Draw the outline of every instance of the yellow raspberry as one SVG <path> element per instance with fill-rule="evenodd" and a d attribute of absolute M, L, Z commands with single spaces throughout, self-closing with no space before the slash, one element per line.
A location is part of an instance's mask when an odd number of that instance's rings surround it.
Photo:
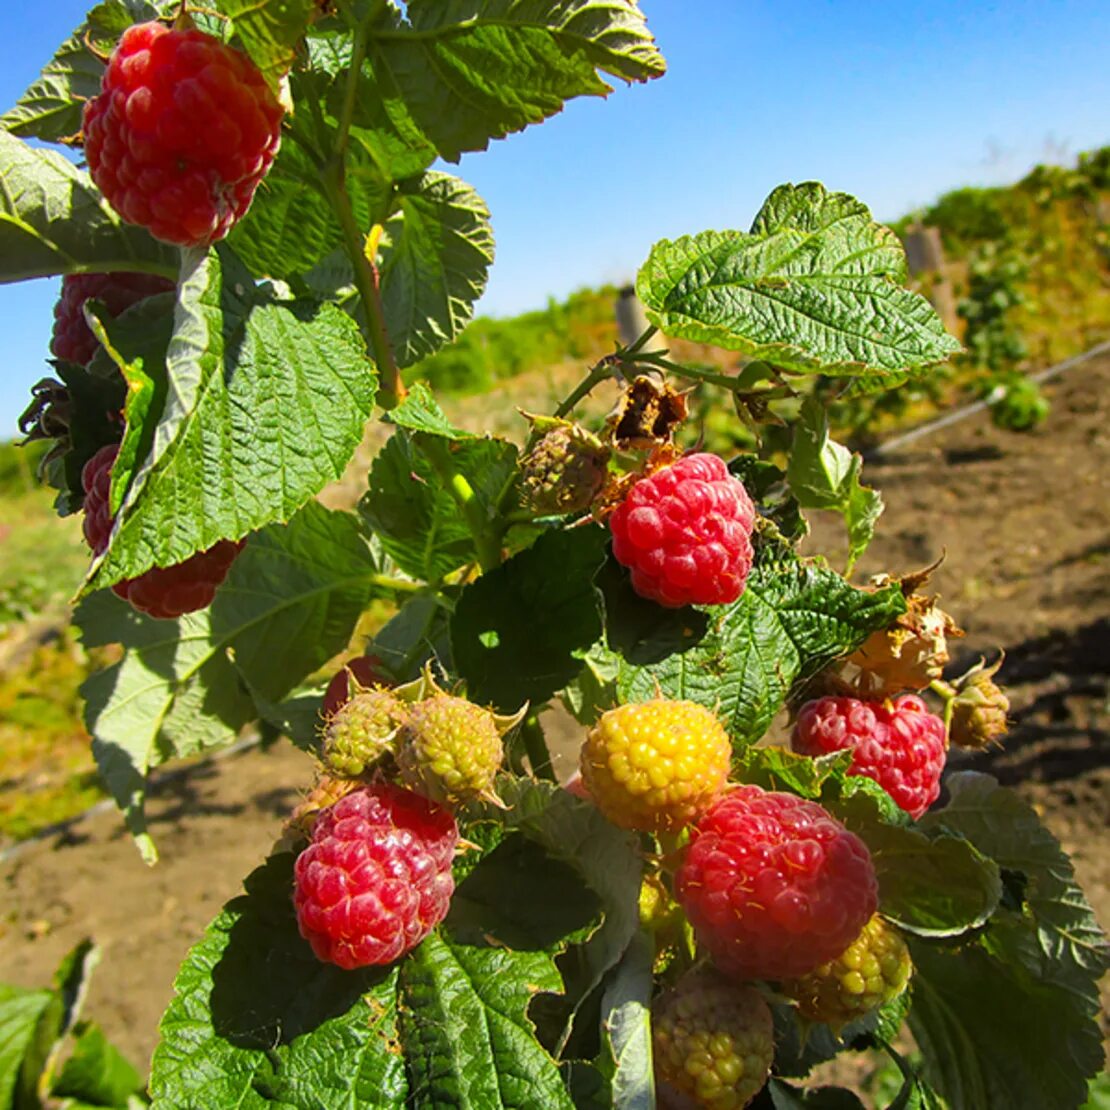
<path fill-rule="evenodd" d="M 606 712 L 589 732 L 580 754 L 580 765 L 584 783 L 604 816 L 621 827 L 652 832 L 671 831 L 684 827 L 702 813 L 726 785 L 732 748 L 727 733 L 712 712 L 692 702 L 657 699 L 644 703 L 621 706 Z"/>
<path fill-rule="evenodd" d="M 912 974 L 912 964 L 908 948 L 897 930 L 875 913 L 866 924 L 858 937 L 838 958 L 795 980 L 782 984 L 782 991 L 797 1002 L 799 1012 L 810 1021 L 828 1024 L 835 1030 L 891 1001 L 904 991 Z"/>
<path fill-rule="evenodd" d="M 757 989 L 728 981 L 705 969 L 687 974 L 652 1006 L 652 1024 L 655 1074 L 662 1091 L 669 1087 L 687 1096 L 696 1106 L 714 1110 L 738 1110 L 748 1104 L 766 1083 L 774 1054 L 772 1012 Z"/>

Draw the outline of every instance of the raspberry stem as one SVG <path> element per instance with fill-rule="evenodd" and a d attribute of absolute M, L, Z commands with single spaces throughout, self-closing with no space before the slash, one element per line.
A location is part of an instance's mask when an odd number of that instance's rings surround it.
<path fill-rule="evenodd" d="M 553 782 L 557 781 L 542 728 L 535 713 L 529 713 L 520 726 L 520 733 L 533 774 L 537 777 Z"/>

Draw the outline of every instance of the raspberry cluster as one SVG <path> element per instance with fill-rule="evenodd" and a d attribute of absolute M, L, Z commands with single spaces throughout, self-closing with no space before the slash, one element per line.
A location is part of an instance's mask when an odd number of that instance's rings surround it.
<path fill-rule="evenodd" d="M 768 792 L 755 785 L 741 785 L 724 794 L 691 830 L 692 838 L 675 878 L 675 893 L 697 935 L 721 970 L 742 978 L 792 978 L 803 975 L 842 954 L 877 908 L 877 881 L 868 848 L 818 804 L 786 793 Z"/>
<path fill-rule="evenodd" d="M 83 310 L 86 300 L 93 299 L 102 302 L 113 316 L 117 316 L 130 306 L 147 297 L 172 290 L 173 282 L 159 276 L 139 273 L 117 272 L 67 275 L 62 279 L 60 296 L 54 307 L 54 324 L 50 349 L 55 358 L 86 366 L 98 349 L 99 343 L 86 321 Z"/>
<path fill-rule="evenodd" d="M 91 176 L 114 209 L 127 221 L 147 228 L 156 238 L 183 246 L 200 247 L 221 239 L 247 211 L 255 191 L 271 165 L 279 145 L 282 109 L 257 68 L 245 55 L 197 29 L 173 30 L 156 21 L 133 25 L 124 32 L 104 74 L 101 94 L 86 102 L 83 118 L 85 152 Z"/>
<path fill-rule="evenodd" d="M 756 509 L 741 482 L 729 474 L 724 461 L 713 454 L 699 453 L 683 457 L 675 463 L 637 481 L 610 517 L 614 557 L 631 571 L 632 588 L 640 595 L 669 608 L 692 604 L 715 605 L 733 602 L 742 594 L 753 560 L 751 537 Z"/>
<path fill-rule="evenodd" d="M 655 832 L 683 828 L 708 806 L 726 784 L 732 747 L 728 735 L 713 713 L 693 702 L 656 699 L 645 703 L 624 705 L 607 711 L 589 732 L 579 758 L 584 788 L 605 816 L 621 827 Z"/>
<path fill-rule="evenodd" d="M 672 990 L 660 996 L 652 1006 L 652 1030 L 655 1073 L 665 1100 L 670 1088 L 692 1099 L 695 1105 L 710 1110 L 738 1110 L 749 1103 L 766 1083 L 774 1056 L 773 1021 L 768 1004 L 755 988 L 727 982 L 709 972 L 701 971 L 686 974 Z"/>
<path fill-rule="evenodd" d="M 847 697 L 828 696 L 806 703 L 799 712 L 792 735 L 793 749 L 805 755 L 819 756 L 846 749 L 853 751 L 850 773 L 869 777 L 883 787 L 900 807 L 917 820 L 939 796 L 940 781 L 946 758 L 946 740 L 943 720 L 930 712 L 919 696 L 906 694 L 890 702 L 876 702 Z"/>
<path fill-rule="evenodd" d="M 133 579 L 124 580 L 113 585 L 112 590 L 136 609 L 156 618 L 171 619 L 209 606 L 245 541 L 221 540 L 212 547 L 172 566 L 156 567 Z M 85 465 L 82 471 L 82 484 L 85 492 L 83 529 L 85 538 L 95 555 L 107 548 L 113 524 L 109 503 L 111 471 L 119 449 L 117 444 L 102 447 Z"/>
<path fill-rule="evenodd" d="M 347 969 L 391 963 L 418 945 L 446 915 L 454 888 L 451 866 L 459 835 L 455 819 L 447 809 L 393 784 L 377 784 L 350 793 L 316 816 L 310 845 L 296 858 L 294 902 L 300 931 L 319 959 Z"/>

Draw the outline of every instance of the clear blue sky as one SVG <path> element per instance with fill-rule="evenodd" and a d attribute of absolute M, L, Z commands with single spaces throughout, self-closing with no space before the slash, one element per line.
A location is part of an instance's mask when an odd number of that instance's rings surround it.
<path fill-rule="evenodd" d="M 555 119 L 466 158 L 456 171 L 476 187 L 490 205 L 497 239 L 497 261 L 479 311 L 498 315 L 527 310 L 581 286 L 631 278 L 654 240 L 713 227 L 747 227 L 764 196 L 779 182 L 815 179 L 864 199 L 881 219 L 892 219 L 958 185 L 1013 181 L 1038 161 L 1061 161 L 1110 140 L 1110 4 L 1105 0 L 926 0 L 880 4 L 867 0 L 641 0 L 671 71 L 649 86 L 618 86 L 610 98 L 574 101 Z M 4 372 L 0 380 L 0 439 L 12 433 L 30 385 L 44 373 L 56 281 L 0 287 L 0 316 L 5 332 Z M 44 4 L 8 4 L 0 24 L 0 103 L 12 104 L 88 7 L 82 0 L 54 0 Z"/>

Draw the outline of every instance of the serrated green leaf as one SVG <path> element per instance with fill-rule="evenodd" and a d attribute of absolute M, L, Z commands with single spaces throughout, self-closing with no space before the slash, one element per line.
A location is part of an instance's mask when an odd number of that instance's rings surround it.
<path fill-rule="evenodd" d="M 87 176 L 58 152 L 32 148 L 8 132 L 0 130 L 0 283 L 78 272 L 133 271 L 177 277 L 178 250 L 154 239 L 145 229 L 126 224 L 110 207 Z"/>
<path fill-rule="evenodd" d="M 537 990 L 558 990 L 562 983 L 552 961 L 545 953 L 452 944 L 433 933 L 401 964 L 400 975 L 405 1002 L 400 1012 L 401 1034 L 412 1079 L 411 1106 L 421 1108 L 485 1106 L 537 1106 L 574 1109 L 553 1060 L 536 1040 L 525 1009 Z"/>
<path fill-rule="evenodd" d="M 869 544 L 884 506 L 880 492 L 861 485 L 862 457 L 830 439 L 827 408 L 813 395 L 804 400 L 796 425 L 787 470 L 790 487 L 802 508 L 833 510 L 844 518 L 848 532 L 849 546 L 847 568 L 848 572 Z"/>
<path fill-rule="evenodd" d="M 321 168 L 301 144 L 293 141 L 283 142 L 274 164 L 260 186 L 245 217 L 234 226 L 227 241 L 256 276 L 287 279 L 291 276 L 309 272 L 341 244 L 344 235 L 334 211 L 321 188 Z M 345 158 L 347 191 L 358 226 L 365 229 L 387 218 L 392 201 L 391 184 L 356 147 Z M 342 284 L 353 284 L 353 272 L 345 253 L 340 252 Z M 293 130 L 310 124 L 298 117 Z"/>
<path fill-rule="evenodd" d="M 451 162 L 465 151 L 484 150 L 491 138 L 500 138 L 558 112 L 569 97 L 605 94 L 611 89 L 599 76 L 598 69 L 632 82 L 662 75 L 664 64 L 633 0 L 569 0 L 554 6 L 532 0 L 414 0 L 406 5 L 406 20 L 394 8 L 367 28 L 367 51 L 355 116 L 356 125 L 382 132 L 385 120 L 397 146 L 402 144 L 421 158 L 429 147 Z"/>
<path fill-rule="evenodd" d="M 985 924 L 998 907 L 1003 890 L 997 863 L 960 836 L 938 834 L 931 837 L 919 828 L 891 825 L 882 820 L 874 799 L 857 793 L 850 797 L 824 801 L 830 811 L 869 846 L 879 881 L 881 912 L 904 930 L 925 937 L 953 937 Z"/>
<path fill-rule="evenodd" d="M 595 807 L 551 783 L 503 777 L 497 781 L 497 792 L 509 811 L 500 818 L 507 827 L 519 830 L 542 845 L 553 858 L 563 861 L 578 872 L 602 902 L 602 924 L 585 943 L 580 953 L 585 973 L 576 1002 L 588 996 L 619 961 L 639 928 L 639 899 L 642 865 L 635 837 L 606 821 Z M 570 1010 L 563 1036 L 569 1035 L 574 1009 Z"/>
<path fill-rule="evenodd" d="M 316 9 L 315 0 L 217 0 L 217 7 L 232 20 L 237 37 L 245 50 L 275 92 L 280 80 L 290 69 L 296 56 L 296 47 L 307 29 Z"/>
<path fill-rule="evenodd" d="M 966 837 L 1009 873 L 1020 877 L 1020 909 L 1005 901 L 982 936 L 979 950 L 961 952 L 968 974 L 983 986 L 1006 975 L 1015 1013 L 1043 1012 L 1044 1029 L 1051 1029 L 1052 1043 L 1038 1048 L 1041 1063 L 1053 1062 L 1026 1090 L 1029 1106 L 1074 1105 L 1081 1101 L 1080 1086 L 1102 1066 L 1098 981 L 1110 964 L 1110 947 L 1075 879 L 1071 863 L 1029 805 L 988 776 L 967 771 L 948 777 L 949 804 L 922 819 L 921 826 L 937 833 L 951 832 Z M 981 1091 L 1022 1090 L 1023 1074 L 996 1074 L 996 1064 L 986 1058 L 1009 1036 L 1020 1046 L 1028 1027 L 983 1031 L 974 1012 L 952 1014 L 947 989 L 963 973 L 954 957 L 952 965 L 937 962 L 936 998 L 926 994 L 921 1008 L 915 1002 L 915 1033 L 920 1041 L 968 1040 L 977 1050 L 965 1067 L 927 1058 L 927 1074 L 957 1110 Z M 1032 1063 L 1031 1049 L 1010 1048 Z"/>
<path fill-rule="evenodd" d="M 357 1105 L 403 1108 L 408 1090 L 403 1058 L 397 1048 L 397 968 L 370 968 L 348 973 L 317 960 L 298 932 L 290 891 L 292 884 L 292 856 L 285 854 L 270 858 L 245 881 L 246 893 L 227 904 L 189 954 L 174 982 L 175 996 L 160 1023 L 160 1041 L 152 1061 L 151 1092 L 161 1110 L 260 1110 L 277 1107 L 337 1110 Z"/>
<path fill-rule="evenodd" d="M 25 1092 L 28 1085 L 32 1091 L 38 1076 L 38 1068 L 32 1068 L 35 1074 L 26 1078 L 22 1077 L 28 1053 L 35 1047 L 36 1035 L 40 1021 L 55 1001 L 53 992 L 45 990 L 26 990 L 0 983 L 0 1106 L 9 1107 L 17 1104 L 14 1100 Z"/>
<path fill-rule="evenodd" d="M 379 260 L 382 306 L 397 365 L 406 368 L 457 337 L 473 315 L 473 306 L 485 287 L 494 251 L 493 235 L 486 204 L 470 185 L 445 173 L 430 172 L 401 186 L 395 198 L 395 211 L 384 225 Z"/>
<path fill-rule="evenodd" d="M 448 673 L 454 673 L 455 669 L 450 649 L 449 626 L 449 611 L 432 596 L 424 595 L 413 598 L 404 605 L 400 611 L 375 637 L 367 652 L 378 656 L 389 671 L 400 683 L 417 679 L 426 660 L 433 659 Z"/>
<path fill-rule="evenodd" d="M 451 637 L 455 666 L 468 685 L 468 696 L 481 703 L 490 703 L 504 712 L 513 712 L 526 702 L 541 703 L 574 678 L 582 667 L 585 653 L 599 637 L 602 625 L 591 580 L 605 558 L 606 533 L 597 526 L 544 533 L 533 545 L 463 589 L 451 620 Z"/>
<path fill-rule="evenodd" d="M 846 375 L 886 375 L 922 369 L 946 359 L 961 349 L 925 298 L 902 287 L 906 272 L 904 256 L 895 234 L 872 220 L 867 207 L 846 194 L 828 192 L 819 183 L 781 186 L 768 198 L 749 233 L 710 231 L 656 244 L 638 275 L 637 291 L 650 321 L 671 337 L 708 342 L 793 371 Z"/>
<path fill-rule="evenodd" d="M 268 522 L 287 520 L 328 481 L 339 477 L 357 446 L 374 403 L 376 379 L 355 324 L 336 307 L 276 302 L 260 291 L 226 248 L 206 254 L 188 253 L 164 371 L 148 356 L 143 370 L 150 376 L 163 371 L 168 379 L 167 400 L 159 418 L 152 449 L 130 481 L 109 547 L 92 569 L 87 589 L 137 576 L 152 566 L 174 565 L 224 538 L 238 539 Z M 127 363 L 132 361 L 131 337 L 109 326 L 109 334 Z"/>
<path fill-rule="evenodd" d="M 461 566 L 478 558 L 473 536 L 454 495 L 414 436 L 398 429 L 375 459 L 369 476 L 369 489 L 360 502 L 359 510 L 378 537 L 384 549 L 404 572 L 428 582 L 437 582 Z M 449 443 L 452 466 L 465 480 L 487 518 L 492 521 L 513 484 L 516 468 L 516 447 L 502 440 L 470 438 Z"/>
<path fill-rule="evenodd" d="M 86 20 L 58 49 L 36 80 L 20 98 L 16 105 L 0 116 L 0 128 L 16 136 L 55 141 L 75 137 L 81 131 L 84 102 L 100 93 L 105 63 L 89 50 L 85 41 L 86 36 L 95 38 L 99 49 L 106 47 L 131 23 L 156 18 L 156 9 L 144 0 L 107 0 L 93 7 Z"/>
<path fill-rule="evenodd" d="M 923 1054 L 925 1075 L 952 1110 L 980 1110 L 984 1107 L 1020 1106 L 1025 1110 L 1051 1110 L 1080 1105 L 1086 1096 L 1087 1079 L 1101 1067 L 1102 1055 L 1098 1026 L 1067 993 L 1029 976 L 1021 966 L 993 958 L 980 944 L 969 944 L 956 951 L 940 949 L 910 937 L 909 942 L 915 968 L 909 1025 Z"/>
<path fill-rule="evenodd" d="M 473 438 L 471 434 L 455 427 L 449 420 L 436 400 L 430 388 L 424 383 L 418 382 L 412 387 L 403 401 L 388 412 L 388 422 L 412 432 L 420 432 L 453 440 Z"/>
<path fill-rule="evenodd" d="M 95 593 L 82 603 L 74 617 L 87 647 L 120 641 L 126 652 L 119 662 L 91 676 L 82 687 L 93 750 L 101 774 L 148 861 L 157 857 L 142 814 L 148 770 L 172 757 L 188 755 L 231 743 L 256 710 L 243 681 L 276 700 L 346 645 L 371 595 L 375 568 L 368 545 L 353 515 L 329 511 L 313 501 L 285 527 L 274 526 L 253 537 L 236 561 L 211 608 L 170 622 L 144 617 L 108 593 Z"/>
<path fill-rule="evenodd" d="M 633 939 L 607 985 L 602 997 L 602 1027 L 608 1058 L 606 1070 L 611 1086 L 612 1110 L 654 1110 L 655 1100 L 650 1005 L 653 992 L 653 941 L 641 931 Z"/>
<path fill-rule="evenodd" d="M 659 689 L 668 697 L 692 700 L 718 712 L 739 751 L 763 735 L 796 679 L 809 677 L 829 661 L 856 648 L 873 629 L 885 627 L 904 610 L 904 600 L 897 586 L 871 591 L 856 589 L 836 574 L 815 563 L 798 559 L 790 550 L 773 543 L 761 543 L 743 596 L 731 605 L 710 610 L 710 625 L 704 636 L 688 648 L 649 666 L 633 666 L 624 658 L 617 683 L 621 702 L 651 700 Z"/>
<path fill-rule="evenodd" d="M 77 1099 L 94 1106 L 109 1107 L 126 1106 L 129 1096 L 142 1092 L 145 1085 L 138 1072 L 108 1040 L 96 1024 L 86 1024 L 78 1032 L 73 1048 L 51 1090 L 53 1097 Z"/>

